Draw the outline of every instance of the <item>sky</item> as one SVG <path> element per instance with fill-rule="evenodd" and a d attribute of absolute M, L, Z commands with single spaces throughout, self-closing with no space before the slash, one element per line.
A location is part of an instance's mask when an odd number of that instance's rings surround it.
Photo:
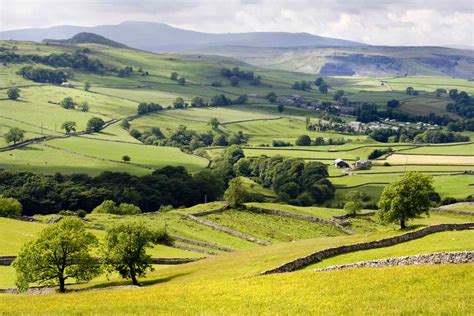
<path fill-rule="evenodd" d="M 212 33 L 268 31 L 305 32 L 322 36 L 353 40 L 375 45 L 427 45 L 474 46 L 474 0 L 285 0 L 203 0 L 199 1 L 173 0 L 9 0 L 0 0 L 0 30 L 43 27 L 58 25 L 70 25 L 91 26 L 107 24 L 117 24 L 124 21 L 145 21 L 160 22 L 181 28 Z"/>

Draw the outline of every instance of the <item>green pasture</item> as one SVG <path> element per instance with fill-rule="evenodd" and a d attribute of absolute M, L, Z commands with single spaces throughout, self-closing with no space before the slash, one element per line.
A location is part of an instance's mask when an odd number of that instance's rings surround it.
<path fill-rule="evenodd" d="M 265 214 L 255 213 L 247 211 L 230 210 L 221 213 L 204 216 L 204 219 L 260 239 L 272 242 L 290 241 L 300 239 L 314 238 L 321 236 L 335 236 L 343 234 L 333 226 L 285 217 Z"/>
<path fill-rule="evenodd" d="M 186 154 L 180 151 L 179 148 L 171 147 L 149 146 L 145 145 L 105 141 L 79 137 L 71 137 L 66 139 L 56 139 L 48 142 L 48 144 L 62 150 L 82 156 L 91 157 L 102 160 L 110 161 L 116 163 L 121 163 L 123 155 L 128 155 L 131 159 L 130 164 L 146 168 L 155 169 L 172 164 L 186 167 L 189 171 L 196 171 L 207 167 L 208 163 L 206 159 L 197 156 Z M 106 145 L 106 150 L 103 149 Z"/>

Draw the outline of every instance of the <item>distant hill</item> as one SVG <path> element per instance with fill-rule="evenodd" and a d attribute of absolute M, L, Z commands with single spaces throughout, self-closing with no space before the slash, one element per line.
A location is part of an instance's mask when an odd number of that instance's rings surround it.
<path fill-rule="evenodd" d="M 92 43 L 93 44 L 98 44 L 112 47 L 121 48 L 128 48 L 128 46 L 111 40 L 99 35 L 92 33 L 83 32 L 79 33 L 68 39 L 59 40 L 55 39 L 44 39 L 43 42 L 71 45 Z"/>
<path fill-rule="evenodd" d="M 83 32 L 93 33 L 124 44 L 130 47 L 156 52 L 163 51 L 181 51 L 212 46 L 232 45 L 258 47 L 298 47 L 302 46 L 321 47 L 342 47 L 365 46 L 365 44 L 345 40 L 323 37 L 306 33 L 264 32 L 238 33 L 225 33 L 218 34 L 197 32 L 176 28 L 163 23 L 130 21 L 114 25 L 104 25 L 92 27 L 66 26 L 58 26 L 47 28 L 25 29 L 0 32 L 0 39 L 13 40 L 41 41 L 45 39 L 66 39 Z"/>
<path fill-rule="evenodd" d="M 194 52 L 232 57 L 251 64 L 263 67 L 330 76 L 378 76 L 395 75 L 399 76 L 408 75 L 453 76 L 469 79 L 474 78 L 474 51 L 440 47 L 400 47 L 378 46 L 326 48 L 311 48 L 307 47 L 291 48 L 268 48 L 225 46 L 211 47 Z"/>

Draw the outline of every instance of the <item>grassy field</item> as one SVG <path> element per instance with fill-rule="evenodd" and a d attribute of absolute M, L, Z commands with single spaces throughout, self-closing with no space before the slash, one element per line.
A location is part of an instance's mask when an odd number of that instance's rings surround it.
<path fill-rule="evenodd" d="M 371 269 L 338 271 L 321 273 L 306 272 L 230 281 L 210 281 L 203 283 L 182 284 L 178 286 L 165 283 L 167 279 L 157 280 L 159 284 L 138 290 L 120 290 L 96 292 L 74 293 L 59 296 L 55 295 L 28 296 L 22 295 L 2 295 L 0 307 L 4 312 L 27 313 L 63 314 L 68 312 L 81 313 L 93 313 L 99 309 L 105 314 L 130 313 L 198 314 L 202 313 L 213 314 L 232 313 L 252 315 L 257 312 L 276 314 L 364 314 L 368 313 L 399 314 L 431 313 L 436 314 L 466 314 L 473 308 L 470 292 L 470 285 L 474 280 L 472 265 L 453 266 L 398 267 L 381 269 Z"/>
<path fill-rule="evenodd" d="M 262 240 L 266 240 L 273 243 L 275 242 L 290 241 L 301 239 L 313 238 L 321 236 L 337 236 L 343 234 L 333 226 L 285 217 L 272 215 L 255 213 L 246 211 L 231 210 L 221 213 L 203 216 L 204 219 L 232 229 L 252 236 Z"/>

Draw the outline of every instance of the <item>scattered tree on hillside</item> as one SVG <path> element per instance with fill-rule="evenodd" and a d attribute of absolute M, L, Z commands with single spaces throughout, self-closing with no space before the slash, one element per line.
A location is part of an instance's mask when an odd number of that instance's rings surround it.
<path fill-rule="evenodd" d="M 238 77 L 236 76 L 232 76 L 231 78 L 230 76 L 230 80 L 229 78 L 231 86 L 236 87 L 234 86 L 238 86 L 240 81 Z"/>
<path fill-rule="evenodd" d="M 91 85 L 89 81 L 85 81 L 84 85 L 84 89 L 85 91 L 89 91 L 91 87 Z"/>
<path fill-rule="evenodd" d="M 277 107 L 278 112 L 281 113 L 284 111 L 284 104 L 278 104 Z"/>
<path fill-rule="evenodd" d="M 150 229 L 144 222 L 132 221 L 118 223 L 108 230 L 107 229 L 103 246 L 104 260 L 104 265 L 109 272 L 118 272 L 124 278 L 131 279 L 133 284 L 139 286 L 138 277 L 144 277 L 149 269 L 153 271 L 151 257 L 146 252 L 146 248 L 152 248 L 155 243 L 170 243 L 169 237 L 163 232 L 156 232 Z"/>
<path fill-rule="evenodd" d="M 17 200 L 13 198 L 5 197 L 4 197 L 0 195 L 0 217 L 15 218 L 21 216 L 22 208 L 22 204 Z"/>
<path fill-rule="evenodd" d="M 179 74 L 176 72 L 172 72 L 170 75 L 170 79 L 175 81 L 179 80 L 178 79 Z"/>
<path fill-rule="evenodd" d="M 124 119 L 122 121 L 121 119 L 120 125 L 122 128 L 128 130 L 130 127 L 130 122 L 128 120 Z"/>
<path fill-rule="evenodd" d="M 271 92 L 267 94 L 266 97 L 267 100 L 272 103 L 276 101 L 277 99 L 277 94 L 275 92 Z"/>
<path fill-rule="evenodd" d="M 347 202 L 345 203 L 344 208 L 344 209 L 348 215 L 350 215 L 355 216 L 363 207 L 363 195 L 358 191 L 350 191 L 350 192 L 346 194 L 345 198 Z"/>
<path fill-rule="evenodd" d="M 123 161 L 126 163 L 131 161 L 131 159 L 128 155 L 124 155 L 122 158 L 122 162 Z"/>
<path fill-rule="evenodd" d="M 80 111 L 84 112 L 88 112 L 89 110 L 89 105 L 87 101 L 85 101 L 81 103 L 78 107 Z"/>
<path fill-rule="evenodd" d="M 435 193 L 432 185 L 433 181 L 432 177 L 414 171 L 410 171 L 405 173 L 402 178 L 386 186 L 383 191 L 378 204 L 379 210 L 377 213 L 379 219 L 383 222 L 387 223 L 398 222 L 403 230 L 406 226 L 406 221 L 416 217 L 423 213 L 428 213 L 431 203 L 430 197 Z"/>
<path fill-rule="evenodd" d="M 13 267 L 16 269 L 17 277 L 16 283 L 19 290 L 24 291 L 28 289 L 29 285 L 33 283 L 42 285 L 51 286 L 59 285 L 59 292 L 65 292 L 65 283 L 67 279 L 73 279 L 79 281 L 89 281 L 99 273 L 99 266 L 96 259 L 90 253 L 91 249 L 97 244 L 97 240 L 95 236 L 86 230 L 84 225 L 80 219 L 74 218 L 64 218 L 58 223 L 50 225 L 41 231 L 36 239 L 25 244 L 22 248 L 18 256 L 13 263 Z"/>
<path fill-rule="evenodd" d="M 10 100 L 17 100 L 20 96 L 20 89 L 16 87 L 12 87 L 14 88 L 9 88 L 7 91 L 7 95 Z"/>
<path fill-rule="evenodd" d="M 63 129 L 67 132 L 65 133 L 68 134 L 71 132 L 75 132 L 76 130 L 76 122 L 72 121 L 67 121 L 62 124 L 61 129 Z"/>
<path fill-rule="evenodd" d="M 323 84 L 319 85 L 318 90 L 319 88 L 320 93 L 325 94 L 329 93 L 328 92 L 328 87 L 326 83 L 321 83 Z"/>
<path fill-rule="evenodd" d="M 201 107 L 205 105 L 205 103 L 202 97 L 198 96 L 196 96 L 191 99 L 191 106 L 194 107 Z"/>
<path fill-rule="evenodd" d="M 216 118 L 211 118 L 209 122 L 209 124 L 212 128 L 213 129 L 215 130 L 216 128 L 217 130 L 220 124 L 219 120 Z"/>
<path fill-rule="evenodd" d="M 185 102 L 183 98 L 181 97 L 177 97 L 173 102 L 173 107 L 176 109 L 180 109 L 185 107 Z"/>
<path fill-rule="evenodd" d="M 24 131 L 16 127 L 12 127 L 4 136 L 7 143 L 9 143 L 13 142 L 14 145 L 16 145 L 16 143 L 22 141 L 24 138 Z"/>
<path fill-rule="evenodd" d="M 238 208 L 242 207 L 245 202 L 247 201 L 248 195 L 248 194 L 243 185 L 242 181 L 240 177 L 235 177 L 237 178 L 232 179 L 229 183 L 228 189 L 226 190 L 224 194 L 224 198 L 227 202 L 232 208 Z"/>
<path fill-rule="evenodd" d="M 75 108 L 75 104 L 73 99 L 70 97 L 65 97 L 60 103 L 61 106 L 66 109 L 73 109 Z"/>
<path fill-rule="evenodd" d="M 97 117 L 90 118 L 87 124 L 86 132 L 90 133 L 95 132 L 99 132 L 103 127 L 105 123 L 102 119 Z"/>
<path fill-rule="evenodd" d="M 319 87 L 321 84 L 325 83 L 324 79 L 322 77 L 318 77 L 315 81 L 315 85 Z"/>

